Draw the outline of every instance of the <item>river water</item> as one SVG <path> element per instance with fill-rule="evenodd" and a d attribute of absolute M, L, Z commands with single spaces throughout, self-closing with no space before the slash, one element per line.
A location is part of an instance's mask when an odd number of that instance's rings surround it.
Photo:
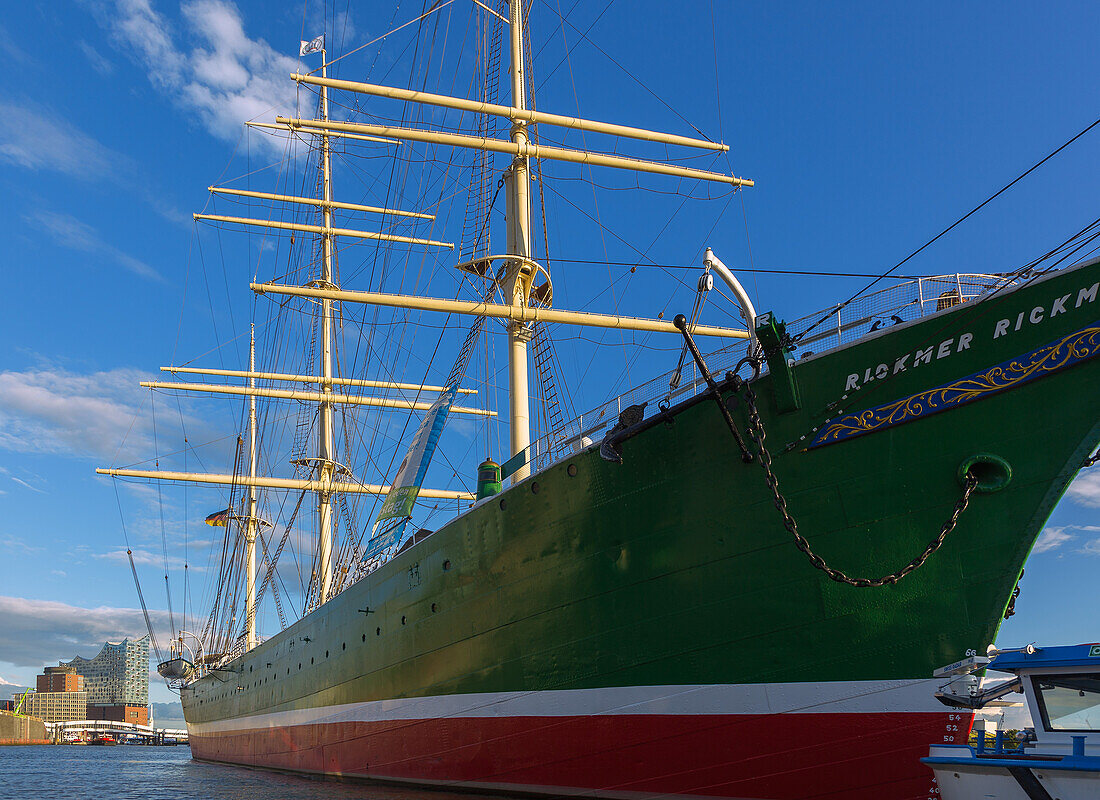
<path fill-rule="evenodd" d="M 474 796 L 318 780 L 269 772 L 194 762 L 189 747 L 150 747 L 123 745 L 108 747 L 59 745 L 55 746 L 0 746 L 0 800 L 253 800 L 444 800 L 451 798 L 470 800 Z"/>

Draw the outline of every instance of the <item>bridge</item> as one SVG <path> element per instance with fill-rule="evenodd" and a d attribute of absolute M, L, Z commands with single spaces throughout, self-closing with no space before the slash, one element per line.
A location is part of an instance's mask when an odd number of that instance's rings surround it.
<path fill-rule="evenodd" d="M 45 724 L 47 734 L 56 743 L 70 741 L 74 738 L 89 739 L 99 735 L 108 734 L 117 739 L 122 736 L 135 736 L 141 738 L 145 744 L 163 745 L 168 740 L 173 740 L 177 743 L 184 744 L 188 743 L 188 731 L 184 729 L 156 728 L 151 726 L 119 721 L 101 720 L 81 720 L 50 723 Z"/>

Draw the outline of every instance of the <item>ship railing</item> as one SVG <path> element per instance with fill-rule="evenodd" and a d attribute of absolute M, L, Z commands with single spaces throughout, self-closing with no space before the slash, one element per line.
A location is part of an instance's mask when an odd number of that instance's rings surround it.
<path fill-rule="evenodd" d="M 1020 279 L 1013 275 L 957 273 L 904 280 L 893 286 L 861 297 L 845 305 L 839 304 L 787 323 L 787 332 L 793 336 L 809 331 L 799 342 L 800 357 L 856 341 L 885 327 L 918 319 L 958 304 L 972 301 L 991 291 L 1010 285 Z M 606 402 L 533 441 L 526 450 L 523 458 L 512 457 L 511 465 L 530 464 L 533 473 L 598 443 L 618 421 L 621 411 L 633 405 L 647 403 L 647 417 L 656 411 L 651 407 L 664 400 L 674 404 L 708 389 L 691 358 L 686 358 L 679 384 L 670 390 L 670 381 L 675 371 L 667 372 Z M 745 343 L 738 343 L 704 355 L 708 368 L 718 380 L 746 354 Z M 828 321 L 815 326 L 827 314 Z"/>
<path fill-rule="evenodd" d="M 685 361 L 679 382 L 671 386 L 675 370 L 671 370 L 596 407 L 533 441 L 525 451 L 525 459 L 512 458 L 514 462 L 531 464 L 533 472 L 541 470 L 561 459 L 579 452 L 600 441 L 609 429 L 616 424 L 622 411 L 634 405 L 647 404 L 646 415 L 655 414 L 657 403 L 664 401 L 675 404 L 707 390 L 707 384 L 689 356 Z M 719 380 L 747 354 L 746 343 L 740 340 L 736 343 L 704 355 L 708 369 Z"/>
<path fill-rule="evenodd" d="M 801 336 L 798 342 L 801 357 L 851 343 L 884 328 L 921 318 L 953 306 L 974 300 L 993 290 L 1013 284 L 1021 278 L 1016 275 L 955 273 L 904 280 L 892 286 L 860 297 L 849 303 L 836 305 L 787 323 L 787 332 L 793 337 Z"/>

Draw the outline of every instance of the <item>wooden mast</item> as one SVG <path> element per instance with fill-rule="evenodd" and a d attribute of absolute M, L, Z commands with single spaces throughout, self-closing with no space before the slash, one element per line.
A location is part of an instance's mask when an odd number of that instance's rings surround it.
<path fill-rule="evenodd" d="M 320 136 L 321 148 L 322 199 L 325 203 L 322 207 L 323 230 L 321 234 L 322 254 L 322 270 L 319 284 L 325 288 L 338 289 L 333 280 L 332 191 L 331 181 L 330 140 L 327 133 Z M 331 586 L 333 518 L 333 492 L 318 491 L 318 574 L 316 604 L 320 605 L 327 600 Z M 337 466 L 334 457 L 334 404 L 330 399 L 320 401 L 318 416 L 318 444 L 317 451 L 319 479 L 322 484 L 331 484 Z M 333 300 L 324 297 L 321 301 L 320 393 L 329 395 L 333 394 Z M 320 101 L 321 119 L 328 121 L 328 87 L 321 87 Z M 322 47 L 322 77 L 327 77 L 327 51 Z"/>
<path fill-rule="evenodd" d="M 516 116 L 512 118 L 510 141 L 517 146 L 518 152 L 505 176 L 508 200 L 506 212 L 508 253 L 519 258 L 507 265 L 503 285 L 507 305 L 527 308 L 533 277 L 531 273 L 530 190 L 529 163 L 524 151 L 528 142 L 527 121 Z M 528 374 L 528 344 L 533 334 L 533 328 L 520 320 L 513 319 L 508 326 L 509 350 L 509 390 L 510 455 L 515 455 L 530 446 L 530 412 Z M 511 106 L 520 111 L 526 110 L 522 0 L 509 0 Z M 529 476 L 529 467 L 523 466 L 513 476 L 513 484 Z"/>
<path fill-rule="evenodd" d="M 257 496 L 255 482 L 257 475 L 256 394 L 249 397 L 249 474 L 252 482 L 249 487 L 245 542 L 246 544 L 246 648 L 250 650 L 257 645 L 256 626 L 256 546 L 257 524 Z M 250 356 L 249 371 L 255 374 L 255 336 L 253 323 L 250 332 Z M 255 390 L 257 380 L 253 376 L 250 380 L 250 387 Z"/>

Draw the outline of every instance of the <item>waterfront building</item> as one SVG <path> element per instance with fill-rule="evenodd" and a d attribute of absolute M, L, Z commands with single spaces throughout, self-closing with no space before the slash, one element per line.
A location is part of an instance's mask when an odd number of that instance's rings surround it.
<path fill-rule="evenodd" d="M 125 704 L 89 704 L 87 708 L 87 720 L 99 720 L 120 721 L 142 725 L 149 725 L 149 706 L 140 706 Z"/>
<path fill-rule="evenodd" d="M 149 658 L 149 636 L 138 639 L 125 639 L 118 643 L 106 642 L 98 655 L 91 659 L 78 656 L 68 662 L 60 663 L 61 667 L 70 667 L 84 678 L 84 687 L 88 694 L 88 703 L 96 705 L 125 705 L 148 706 Z"/>
<path fill-rule="evenodd" d="M 46 722 L 61 722 L 87 719 L 87 693 L 83 691 L 39 692 L 28 690 L 24 694 L 20 713 L 27 716 L 38 718 Z M 15 706 L 19 706 L 20 695 L 15 698 Z"/>
<path fill-rule="evenodd" d="M 42 674 L 37 677 L 37 693 L 65 692 L 77 692 L 84 691 L 84 678 L 72 666 L 45 667 Z"/>

